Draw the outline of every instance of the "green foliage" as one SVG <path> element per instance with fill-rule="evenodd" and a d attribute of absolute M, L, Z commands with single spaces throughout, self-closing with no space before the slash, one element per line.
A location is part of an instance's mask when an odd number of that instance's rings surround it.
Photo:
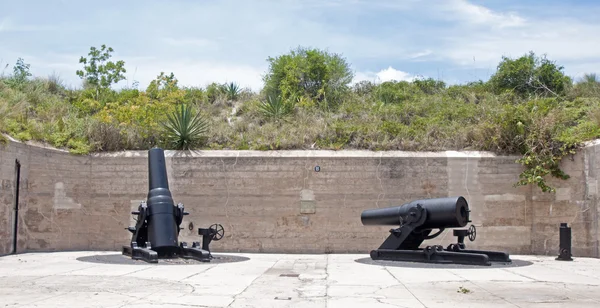
<path fill-rule="evenodd" d="M 5 84 L 12 88 L 22 88 L 25 84 L 28 78 L 32 76 L 29 70 L 30 68 L 30 64 L 26 64 L 22 58 L 18 58 L 17 62 L 13 68 L 13 73 L 11 78 L 4 80 Z"/>
<path fill-rule="evenodd" d="M 158 77 L 155 80 L 151 81 L 149 85 L 146 90 L 146 94 L 153 99 L 160 99 L 169 94 L 175 91 L 179 90 L 178 84 L 178 80 L 177 80 L 172 72 L 168 76 L 162 71 Z"/>
<path fill-rule="evenodd" d="M 498 66 L 498 70 L 491 78 L 489 82 L 496 93 L 508 91 L 513 92 L 521 97 L 535 97 L 562 96 L 566 94 L 572 82 L 570 78 L 564 75 L 562 66 L 558 66 L 544 56 L 538 58 L 532 51 L 530 53 L 514 60 L 504 56 Z"/>
<path fill-rule="evenodd" d="M 30 64 L 26 64 L 22 58 L 18 58 L 17 62 L 13 69 L 13 80 L 16 82 L 20 84 L 26 81 L 26 79 L 32 75 L 29 71 L 30 68 Z"/>
<path fill-rule="evenodd" d="M 210 83 L 206 88 L 206 95 L 207 101 L 211 104 L 215 103 L 222 95 L 223 91 L 222 90 L 222 86 L 216 83 Z"/>
<path fill-rule="evenodd" d="M 223 86 L 223 91 L 226 96 L 228 100 L 230 100 L 234 101 L 238 99 L 241 92 L 241 91 L 240 87 L 236 84 L 232 82 L 227 84 Z"/>
<path fill-rule="evenodd" d="M 596 98 L 600 98 L 600 78 L 595 74 L 585 74 L 578 83 L 575 84 L 570 94 L 569 95 L 569 99 L 572 100 L 579 97 Z"/>
<path fill-rule="evenodd" d="M 0 131 L 18 140 L 43 142 L 79 155 L 97 151 L 138 150 L 159 146 L 172 149 L 232 149 L 273 150 L 296 149 L 350 149 L 424 151 L 449 150 L 486 150 L 501 154 L 518 154 L 525 169 L 516 185 L 535 185 L 545 192 L 554 192 L 552 181 L 570 177 L 560 169 L 560 163 L 574 153 L 586 141 L 600 137 L 600 83 L 594 74 L 586 75 L 574 85 L 562 72 L 562 67 L 544 58 L 537 58 L 533 53 L 515 60 L 503 58 L 495 75 L 489 80 L 449 86 L 438 80 L 421 78 L 411 81 L 393 81 L 381 83 L 361 82 L 349 88 L 352 75 L 349 66 L 341 56 L 314 49 L 299 48 L 288 54 L 269 59 L 270 66 L 265 79 L 265 87 L 263 93 L 251 93 L 233 83 L 212 83 L 205 87 L 181 87 L 173 73 L 160 73 L 144 90 L 136 87 L 113 90 L 109 86 L 123 79 L 124 62 L 108 62 L 112 49 L 104 46 L 100 49 L 91 48 L 90 59 L 81 58 L 86 70 L 77 72 L 87 85 L 82 89 L 65 89 L 57 75 L 46 78 L 31 78 L 28 65 L 19 59 L 12 75 L 0 79 Z"/>
<path fill-rule="evenodd" d="M 259 106 L 260 110 L 265 117 L 271 118 L 280 119 L 285 116 L 290 114 L 292 110 L 292 105 L 287 101 L 283 99 L 279 96 L 275 96 L 269 95 L 266 100 L 262 102 Z"/>
<path fill-rule="evenodd" d="M 125 64 L 122 60 L 115 62 L 108 60 L 112 57 L 111 53 L 114 51 L 112 47 L 107 47 L 103 44 L 100 49 L 93 47 L 90 48 L 90 52 L 88 53 L 89 59 L 82 56 L 78 62 L 84 64 L 84 70 L 77 70 L 76 73 L 84 82 L 95 90 L 95 99 L 98 100 L 101 92 L 106 91 L 111 86 L 126 78 L 122 73 L 126 73 Z"/>
<path fill-rule="evenodd" d="M 176 112 L 168 116 L 168 121 L 163 125 L 166 132 L 167 143 L 175 150 L 191 150 L 201 145 L 204 139 L 204 135 L 208 130 L 208 123 L 201 115 L 201 114 L 193 110 L 192 106 L 181 104 Z"/>
<path fill-rule="evenodd" d="M 339 105 L 349 90 L 349 85 L 354 76 L 347 61 L 339 55 L 316 49 L 299 47 L 289 53 L 274 58 L 268 57 L 269 69 L 264 78 L 265 86 L 265 91 L 268 96 L 281 96 L 284 100 L 292 98 L 305 96 L 317 102 L 326 109 Z"/>

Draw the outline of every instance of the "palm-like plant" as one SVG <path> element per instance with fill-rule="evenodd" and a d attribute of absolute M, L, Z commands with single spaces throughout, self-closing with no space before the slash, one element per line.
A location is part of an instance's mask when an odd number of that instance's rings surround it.
<path fill-rule="evenodd" d="M 280 118 L 290 113 L 292 110 L 291 106 L 284 101 L 280 96 L 272 97 L 274 96 L 269 95 L 266 101 L 262 102 L 259 106 L 260 111 L 267 117 L 276 118 Z"/>
<path fill-rule="evenodd" d="M 230 83 L 225 85 L 223 91 L 228 99 L 229 100 L 233 101 L 237 100 L 241 92 L 241 91 L 240 87 L 236 84 L 232 82 Z"/>
<path fill-rule="evenodd" d="M 170 146 L 177 150 L 190 150 L 202 143 L 203 138 L 203 134 L 207 132 L 208 128 L 208 122 L 198 112 L 194 111 L 190 105 L 181 104 L 175 112 L 167 116 L 167 122 L 163 124 L 166 131 L 166 139 Z"/>

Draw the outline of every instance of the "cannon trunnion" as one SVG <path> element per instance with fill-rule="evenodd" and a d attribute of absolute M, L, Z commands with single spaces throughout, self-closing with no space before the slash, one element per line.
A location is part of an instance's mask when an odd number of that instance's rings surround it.
<path fill-rule="evenodd" d="M 503 252 L 476 250 L 467 250 L 464 241 L 465 237 L 474 242 L 476 236 L 476 228 L 472 225 L 467 229 L 453 230 L 453 235 L 458 238 L 457 242 L 449 245 L 445 248 L 439 245 L 420 247 L 424 240 L 432 239 L 438 236 L 447 228 L 463 228 L 470 222 L 469 216 L 470 212 L 466 199 L 461 196 L 418 200 L 399 206 L 377 209 L 366 210 L 361 213 L 361 220 L 364 225 L 399 225 L 399 228 L 391 229 L 388 237 L 378 249 L 371 251 L 370 255 L 373 260 L 404 261 L 417 262 L 480 265 L 490 266 L 493 262 L 512 262 L 508 254 Z M 436 233 L 431 234 L 433 229 L 439 229 Z"/>
<path fill-rule="evenodd" d="M 123 246 L 122 254 L 129 256 L 135 260 L 141 260 L 151 263 L 157 263 L 159 258 L 171 258 L 180 257 L 205 262 L 209 262 L 213 257 L 209 248 L 211 241 L 219 241 L 224 235 L 224 228 L 219 224 L 215 224 L 207 228 L 198 228 L 198 234 L 202 236 L 202 243 L 194 242 L 190 248 L 186 242 L 178 242 L 183 217 L 190 214 L 184 210 L 182 202 L 175 205 L 169 188 L 164 152 L 161 148 L 153 148 L 148 151 L 149 190 L 147 196 L 147 200 L 140 203 L 137 211 L 131 213 L 137 216 L 135 226 L 127 228 L 133 235 L 129 246 Z"/>

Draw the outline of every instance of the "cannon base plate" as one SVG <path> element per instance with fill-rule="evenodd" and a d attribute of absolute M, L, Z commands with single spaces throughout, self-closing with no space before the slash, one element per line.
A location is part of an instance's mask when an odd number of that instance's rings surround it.
<path fill-rule="evenodd" d="M 470 250 L 462 250 L 454 251 L 444 250 L 442 246 L 428 246 L 423 249 L 413 250 L 402 250 L 380 249 L 371 251 L 370 255 L 372 260 L 401 261 L 431 263 L 448 264 L 456 264 L 475 265 L 490 266 L 494 262 L 499 262 L 510 263 L 511 261 L 508 254 L 501 252 L 488 251 Z"/>
<path fill-rule="evenodd" d="M 150 263 L 158 263 L 158 253 L 150 248 L 138 247 L 136 242 L 129 246 L 123 246 L 122 253 L 124 255 L 130 256 L 134 260 L 141 260 Z"/>
<path fill-rule="evenodd" d="M 179 248 L 174 251 L 174 253 L 168 256 L 169 258 L 178 257 L 186 259 L 191 259 L 202 262 L 210 262 L 213 257 L 209 251 L 200 248 L 200 243 L 194 242 L 190 248 L 186 242 L 181 242 Z M 160 257 L 157 251 L 152 250 L 151 246 L 147 244 L 147 247 L 139 247 L 135 242 L 130 246 L 123 246 L 122 250 L 122 254 L 130 257 L 134 260 L 141 260 L 150 263 L 158 263 L 159 257 Z"/>

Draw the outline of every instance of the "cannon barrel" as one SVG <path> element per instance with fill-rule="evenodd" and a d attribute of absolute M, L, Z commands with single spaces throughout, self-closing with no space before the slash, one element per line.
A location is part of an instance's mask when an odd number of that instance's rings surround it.
<path fill-rule="evenodd" d="M 169 191 L 169 187 L 166 166 L 164 152 L 161 148 L 153 148 L 148 151 L 148 161 L 149 183 L 149 189 L 150 193 L 153 189 L 163 188 Z"/>
<path fill-rule="evenodd" d="M 417 200 L 399 206 L 377 209 L 364 210 L 361 215 L 361 220 L 363 225 L 400 225 L 402 217 L 405 218 L 411 208 L 421 205 L 427 214 L 426 222 L 419 229 L 453 228 L 464 227 L 469 221 L 469 210 L 467 201 L 463 196 L 449 197 Z"/>
<path fill-rule="evenodd" d="M 156 251 L 160 254 L 169 254 L 178 249 L 178 227 L 175 218 L 175 211 L 174 202 L 169 187 L 164 152 L 161 148 L 153 148 L 148 151 L 149 189 L 147 197 L 148 215 L 148 239 L 152 244 L 152 249 Z"/>

